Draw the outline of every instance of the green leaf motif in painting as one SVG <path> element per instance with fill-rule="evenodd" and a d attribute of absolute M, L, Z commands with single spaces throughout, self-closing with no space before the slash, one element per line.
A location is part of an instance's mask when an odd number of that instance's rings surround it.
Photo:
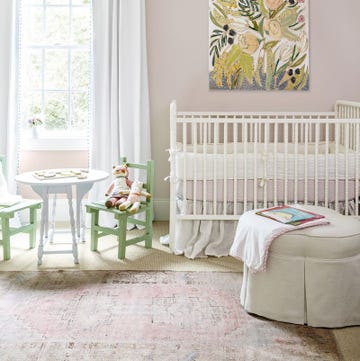
<path fill-rule="evenodd" d="M 241 68 L 244 74 L 251 84 L 253 76 L 253 60 L 252 56 L 242 51 L 239 45 L 234 45 L 231 49 L 227 56 L 225 63 L 226 73 L 231 74 L 235 70 Z"/>
<path fill-rule="evenodd" d="M 258 59 L 258 64 L 257 64 L 254 76 L 256 82 L 259 86 L 260 88 L 262 87 L 261 74 L 261 70 L 264 64 L 264 60 L 262 56 L 261 58 Z"/>
<path fill-rule="evenodd" d="M 213 16 L 212 12 L 210 12 L 210 18 L 213 24 L 219 27 L 221 27 L 220 23 L 216 20 L 214 14 Z"/>
<path fill-rule="evenodd" d="M 270 17 L 269 13 L 264 4 L 264 0 L 260 0 L 258 1 L 259 3 L 259 7 L 260 11 L 263 15 L 265 18 L 269 18 Z"/>
<path fill-rule="evenodd" d="M 297 11 L 294 9 L 287 9 L 280 14 L 279 15 L 279 19 L 283 27 L 287 27 L 294 24 L 296 22 L 297 18 Z"/>
<path fill-rule="evenodd" d="M 282 27 L 282 32 L 283 36 L 289 40 L 290 41 L 298 41 L 299 39 L 298 35 L 297 35 L 290 31 L 288 27 Z"/>
<path fill-rule="evenodd" d="M 246 53 L 242 52 L 239 59 L 241 68 L 244 73 L 244 74 L 249 82 L 250 83 L 252 83 L 253 77 L 254 68 L 253 65 L 253 57 L 250 55 Z"/>
<path fill-rule="evenodd" d="M 277 41 L 271 41 L 264 44 L 264 50 L 266 50 L 274 48 L 279 42 L 280 41 L 275 40 Z"/>
<path fill-rule="evenodd" d="M 229 69 L 230 69 L 239 58 L 239 57 L 242 52 L 242 51 L 239 45 L 233 45 L 231 49 L 227 56 L 225 63 L 226 68 Z"/>
<path fill-rule="evenodd" d="M 301 65 L 306 58 L 306 54 L 304 55 L 291 65 L 294 67 L 297 67 Z"/>
<path fill-rule="evenodd" d="M 213 6 L 226 18 L 227 15 L 226 14 L 224 11 L 218 4 L 214 3 L 213 2 Z"/>
<path fill-rule="evenodd" d="M 284 10 L 282 13 L 279 14 L 278 19 L 280 20 L 282 35 L 291 41 L 296 41 L 299 39 L 297 35 L 292 32 L 289 27 L 295 24 L 297 20 L 298 15 L 296 9 L 292 8 Z"/>
<path fill-rule="evenodd" d="M 265 18 L 264 17 L 259 21 L 258 28 L 258 32 L 260 33 L 261 37 L 264 37 L 264 22 Z"/>
<path fill-rule="evenodd" d="M 242 70 L 240 69 L 238 69 L 234 75 L 233 86 L 235 88 L 241 88 L 243 84 L 245 77 L 245 76 Z"/>
<path fill-rule="evenodd" d="M 275 16 L 281 12 L 281 10 L 283 10 L 287 3 L 287 2 L 284 1 L 278 8 L 271 13 L 270 18 L 272 18 L 277 17 Z"/>
<path fill-rule="evenodd" d="M 269 50 L 269 49 L 265 51 L 266 55 L 267 66 L 266 73 L 266 90 L 269 90 L 271 87 L 271 83 L 273 79 L 273 74 L 275 67 L 275 57 L 271 50 Z"/>

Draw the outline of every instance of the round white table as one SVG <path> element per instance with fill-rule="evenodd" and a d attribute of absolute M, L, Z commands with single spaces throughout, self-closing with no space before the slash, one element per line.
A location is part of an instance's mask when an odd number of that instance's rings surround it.
<path fill-rule="evenodd" d="M 100 170 L 83 170 L 71 168 L 65 169 L 50 169 L 23 173 L 16 176 L 15 180 L 19 183 L 30 185 L 34 192 L 38 194 L 43 199 L 40 228 L 40 237 L 38 251 L 38 264 L 41 265 L 43 254 L 64 253 L 72 253 L 75 265 L 79 263 L 78 259 L 77 240 L 81 237 L 84 242 L 84 232 L 80 233 L 80 228 L 84 228 L 84 222 L 81 210 L 81 205 L 83 197 L 92 187 L 94 183 L 106 179 L 109 175 L 108 173 Z M 70 224 L 72 236 L 72 250 L 44 250 L 44 244 L 49 238 L 49 194 L 57 194 L 62 193 L 67 195 L 69 210 Z M 76 202 L 76 217 L 74 211 L 72 203 L 73 193 L 73 188 L 75 188 Z"/>

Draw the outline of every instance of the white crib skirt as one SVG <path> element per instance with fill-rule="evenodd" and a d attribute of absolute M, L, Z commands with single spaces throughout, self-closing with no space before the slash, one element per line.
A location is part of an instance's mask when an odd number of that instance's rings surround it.
<path fill-rule="evenodd" d="M 202 221 L 196 220 L 194 221 L 177 221 L 176 230 L 176 234 L 174 242 L 170 242 L 170 246 L 174 253 L 180 255 L 182 254 L 188 258 L 192 259 L 199 258 L 203 258 L 209 256 L 213 256 L 220 257 L 229 255 L 229 251 L 233 242 L 237 223 L 233 221 Z"/>

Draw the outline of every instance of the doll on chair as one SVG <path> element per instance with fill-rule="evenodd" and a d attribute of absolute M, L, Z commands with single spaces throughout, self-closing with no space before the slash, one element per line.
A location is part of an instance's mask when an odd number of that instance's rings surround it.
<path fill-rule="evenodd" d="M 142 196 L 147 198 L 147 199 L 151 197 L 151 194 L 144 190 L 143 187 L 143 183 L 139 181 L 135 180 L 132 184 L 130 189 L 131 190 L 127 192 L 128 194 L 127 200 L 123 202 L 118 206 L 119 210 L 126 210 L 130 213 L 136 213 L 139 209 L 141 201 Z"/>
<path fill-rule="evenodd" d="M 109 197 L 105 203 L 106 208 L 117 207 L 121 204 L 127 200 L 127 195 L 129 194 L 130 188 L 133 182 L 128 179 L 128 166 L 125 164 L 121 165 L 113 166 L 113 174 L 115 178 L 106 191 L 105 196 Z"/>

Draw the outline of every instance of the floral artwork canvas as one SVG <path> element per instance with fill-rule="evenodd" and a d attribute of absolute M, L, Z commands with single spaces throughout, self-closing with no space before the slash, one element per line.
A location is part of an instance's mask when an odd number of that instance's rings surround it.
<path fill-rule="evenodd" d="M 309 90 L 309 43 L 308 16 L 309 0 L 210 0 L 209 23 L 209 85 L 211 89 L 269 90 Z"/>

